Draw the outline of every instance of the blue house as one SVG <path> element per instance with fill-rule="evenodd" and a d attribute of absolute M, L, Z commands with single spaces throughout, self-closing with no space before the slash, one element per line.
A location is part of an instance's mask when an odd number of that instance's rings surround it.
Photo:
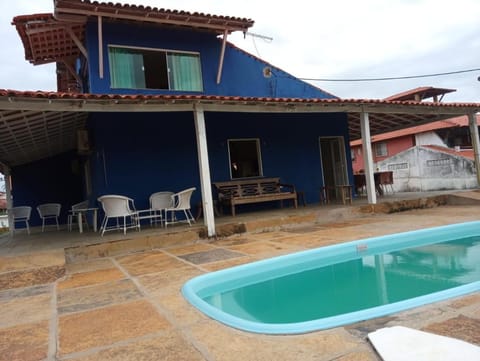
<path fill-rule="evenodd" d="M 13 205 L 35 205 L 54 201 L 62 204 L 64 213 L 75 203 L 87 198 L 93 206 L 98 197 L 105 194 L 122 194 L 134 199 L 138 209 L 147 208 L 149 195 L 162 190 L 178 191 L 190 187 L 198 188 L 192 199 L 193 206 L 202 205 L 209 235 L 215 235 L 211 182 L 264 177 L 280 177 L 283 182 L 293 184 L 303 192 L 307 203 L 318 202 L 320 187 L 327 185 L 352 184 L 352 171 L 349 147 L 350 137 L 360 137 L 360 113 L 375 109 L 377 102 L 339 99 L 228 43 L 228 35 L 236 31 L 246 32 L 254 23 L 249 19 L 82 0 L 56 0 L 54 13 L 17 16 L 13 20 L 24 46 L 26 59 L 33 64 L 57 63 L 58 92 L 34 92 L 0 91 L 0 109 L 21 124 L 16 136 L 0 132 L 13 146 L 5 143 L 0 158 L 7 176 L 11 177 Z M 397 107 L 389 112 L 404 112 L 401 102 L 380 101 L 383 113 L 386 106 Z M 476 111 L 477 106 L 452 108 L 456 114 Z M 259 204 L 252 207 L 273 207 L 273 204 Z M 373 131 L 384 131 L 381 125 Z"/>

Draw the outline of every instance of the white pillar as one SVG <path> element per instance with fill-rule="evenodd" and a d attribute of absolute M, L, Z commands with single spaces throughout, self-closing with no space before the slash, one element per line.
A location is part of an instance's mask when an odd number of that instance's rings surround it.
<path fill-rule="evenodd" d="M 374 178 L 374 172 L 372 150 L 370 132 L 369 115 L 365 112 L 360 112 L 360 118 L 361 132 L 363 153 L 365 169 L 366 187 L 367 195 L 369 204 L 376 204 L 377 202 L 375 185 Z"/>
<path fill-rule="evenodd" d="M 208 236 L 211 237 L 215 236 L 215 223 L 213 205 L 212 191 L 209 166 L 208 149 L 207 147 L 206 132 L 204 113 L 202 106 L 197 104 L 198 105 L 194 105 L 194 116 L 196 135 L 200 175 L 202 199 L 204 223 L 207 227 Z"/>
<path fill-rule="evenodd" d="M 470 134 L 472 143 L 472 147 L 474 151 L 474 157 L 477 179 L 477 186 L 480 186 L 480 147 L 479 134 L 478 127 L 476 119 L 476 114 L 470 114 L 468 115 Z"/>
<path fill-rule="evenodd" d="M 5 166 L 3 169 L 6 194 L 7 211 L 10 236 L 13 236 L 15 229 L 15 225 L 12 212 L 11 210 L 13 206 L 13 203 L 11 189 L 11 177 L 10 168 L 9 168 Z"/>

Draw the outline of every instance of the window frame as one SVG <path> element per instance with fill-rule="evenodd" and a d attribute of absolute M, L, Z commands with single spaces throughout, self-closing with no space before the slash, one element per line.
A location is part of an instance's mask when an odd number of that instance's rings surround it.
<path fill-rule="evenodd" d="M 230 180 L 246 179 L 253 178 L 258 178 L 263 177 L 263 167 L 262 160 L 261 147 L 260 138 L 233 138 L 227 139 L 228 159 L 229 164 Z M 258 166 L 258 174 L 251 176 L 237 177 L 233 175 L 231 144 L 233 142 L 245 142 L 247 141 L 255 141 L 256 145 L 256 151 Z"/>
<path fill-rule="evenodd" d="M 176 50 L 163 48 L 141 47 L 135 46 L 112 44 L 107 44 L 107 50 L 109 67 L 110 81 L 110 89 L 115 89 L 149 90 L 171 91 L 187 92 L 203 92 L 204 90 L 203 78 L 200 52 L 180 50 Z M 132 50 L 141 53 L 142 55 L 148 52 L 154 52 L 163 53 L 165 60 L 165 73 L 162 75 L 167 78 L 168 88 L 158 88 L 138 87 L 126 87 L 114 86 L 114 81 L 112 77 L 112 69 L 113 61 L 110 50 L 112 48 Z M 173 72 L 169 67 L 170 63 L 168 59 L 169 55 L 188 55 L 195 56 L 198 61 L 198 77 L 199 89 L 171 89 L 171 73 Z"/>
<path fill-rule="evenodd" d="M 379 142 L 375 144 L 375 153 L 376 157 L 387 157 L 388 155 L 388 149 L 387 142 Z"/>

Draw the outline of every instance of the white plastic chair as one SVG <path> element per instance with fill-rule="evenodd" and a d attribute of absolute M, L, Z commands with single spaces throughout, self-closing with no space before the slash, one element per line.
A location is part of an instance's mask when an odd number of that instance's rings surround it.
<path fill-rule="evenodd" d="M 42 204 L 38 206 L 37 205 L 37 210 L 41 219 L 42 219 L 42 232 L 44 232 L 46 220 L 52 219 L 56 221 L 57 230 L 59 230 L 59 225 L 58 218 L 60 214 L 61 206 L 61 204 L 55 203 L 45 203 L 47 204 Z"/>
<path fill-rule="evenodd" d="M 183 221 L 188 223 L 191 227 L 191 222 L 195 223 L 195 220 L 191 212 L 190 200 L 193 192 L 196 190 L 195 186 L 172 195 L 172 206 L 165 209 L 165 228 L 169 224 L 171 224 Z M 186 220 L 178 220 L 176 216 L 176 212 L 183 212 Z M 171 221 L 168 220 L 168 215 L 170 211 L 171 217 Z"/>
<path fill-rule="evenodd" d="M 32 207 L 28 206 L 20 206 L 16 207 L 13 207 L 11 210 L 13 217 L 14 224 L 16 222 L 24 222 L 26 226 L 27 232 L 29 234 L 30 234 L 29 223 Z M 15 225 L 14 228 L 15 230 Z"/>
<path fill-rule="evenodd" d="M 172 192 L 164 191 L 162 192 L 157 192 L 152 194 L 149 199 L 150 203 L 150 208 L 152 216 L 151 223 L 156 222 L 159 218 L 162 223 L 163 221 L 163 213 L 165 209 L 172 207 L 173 203 L 172 196 L 175 194 Z"/>
<path fill-rule="evenodd" d="M 103 210 L 105 214 L 100 230 L 103 237 L 105 231 L 123 229 L 125 235 L 128 228 L 136 228 L 140 231 L 138 216 L 137 212 L 136 212 L 133 199 L 119 195 L 105 195 L 98 198 L 98 200 L 102 205 Z M 116 225 L 110 226 L 108 228 L 108 222 L 111 218 L 116 219 Z M 120 219 L 123 219 L 123 224 L 118 223 Z M 128 219 L 130 223 L 126 223 Z"/>
<path fill-rule="evenodd" d="M 77 216 L 76 210 L 88 208 L 89 202 L 90 201 L 86 200 L 72 205 L 70 212 L 69 210 L 68 219 L 68 230 L 71 231 L 74 223 L 76 222 Z M 82 214 L 82 221 L 88 228 L 88 225 L 85 214 Z"/>

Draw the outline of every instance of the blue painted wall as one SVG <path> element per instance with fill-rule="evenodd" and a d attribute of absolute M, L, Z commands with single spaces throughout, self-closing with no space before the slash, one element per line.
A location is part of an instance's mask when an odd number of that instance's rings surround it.
<path fill-rule="evenodd" d="M 198 188 L 191 199 L 194 212 L 201 199 L 198 161 L 193 116 L 193 112 L 167 113 L 91 113 L 88 122 L 89 129 L 92 136 L 93 151 L 90 158 L 92 181 L 91 205 L 96 205 L 96 199 L 103 194 L 121 194 L 133 198 L 137 209 L 147 209 L 149 195 L 158 191 L 179 191 L 193 186 Z M 282 182 L 294 184 L 298 190 L 304 191 L 307 203 L 318 203 L 319 191 L 322 181 L 319 147 L 319 137 L 346 134 L 347 126 L 346 116 L 340 113 L 330 114 L 274 114 L 252 113 L 217 113 L 209 112 L 205 114 L 212 182 L 230 180 L 227 139 L 260 138 L 263 173 L 264 177 L 280 177 Z M 71 205 L 83 199 L 85 195 L 83 177 L 78 171 L 81 161 L 76 153 L 71 152 L 13 169 L 14 193 L 14 205 L 36 205 L 46 202 L 58 202 L 62 204 L 62 222 L 66 221 L 67 212 Z M 33 226 L 39 222 L 38 214 L 34 211 L 32 219 Z M 274 205 L 257 205 L 263 208 Z"/>
<path fill-rule="evenodd" d="M 32 211 L 30 225 L 34 226 L 41 225 L 41 220 L 36 209 L 39 204 L 46 203 L 60 203 L 62 206 L 60 219 L 60 223 L 66 223 L 68 211 L 72 205 L 83 200 L 83 179 L 81 166 L 77 156 L 74 152 L 68 152 L 62 154 L 25 165 L 19 166 L 12 168 L 12 182 L 13 186 L 12 193 L 14 206 L 32 206 Z"/>
<path fill-rule="evenodd" d="M 197 151 L 194 129 L 193 112 L 180 113 L 102 113 L 92 114 L 89 122 L 94 139 L 94 151 L 92 159 L 94 198 L 106 193 L 127 195 L 135 200 L 137 209 L 148 208 L 148 198 L 150 194 L 159 191 L 178 191 L 193 186 L 198 187 L 192 199 L 193 206 L 200 202 L 200 186 Z M 266 114 L 244 113 L 214 113 L 210 112 L 205 114 L 210 167 L 212 181 L 230 180 L 227 139 L 260 138 L 263 172 L 266 177 L 280 176 L 284 183 L 291 183 L 304 192 L 308 202 L 318 202 L 319 188 L 322 184 L 319 144 L 319 136 L 335 136 L 346 133 L 347 122 L 344 114 Z"/>
<path fill-rule="evenodd" d="M 132 46 L 173 50 L 200 52 L 204 92 L 192 92 L 192 94 L 249 96 L 258 97 L 334 98 L 333 96 L 305 82 L 301 81 L 287 73 L 229 44 L 226 49 L 221 83 L 217 86 L 216 81 L 222 41 L 216 38 L 215 34 L 204 32 L 196 32 L 192 30 L 171 29 L 145 25 L 127 25 L 107 23 L 103 23 L 104 55 L 104 79 L 99 79 L 97 27 L 96 23 L 89 23 L 87 27 L 87 36 L 86 41 L 89 57 L 90 93 L 127 94 L 184 94 L 186 93 L 166 90 L 156 90 L 114 89 L 110 88 L 110 74 L 108 58 L 108 45 Z M 263 69 L 268 65 L 272 70 L 272 75 L 269 79 L 263 76 Z"/>
<path fill-rule="evenodd" d="M 263 176 L 268 177 L 280 177 L 283 183 L 294 184 L 299 191 L 304 191 L 307 202 L 312 203 L 319 203 L 319 188 L 323 183 L 323 177 L 321 167 L 319 144 L 319 136 L 339 136 L 347 134 L 347 122 L 346 115 L 341 113 L 321 114 L 291 114 L 237 113 L 207 113 L 206 120 L 212 182 L 230 180 L 227 139 L 259 138 L 262 158 Z M 344 141 L 348 145 L 348 137 Z"/>
<path fill-rule="evenodd" d="M 90 158 L 92 184 L 91 205 L 96 204 L 97 197 L 104 194 L 120 194 L 134 198 L 137 209 L 147 208 L 150 194 L 158 191 L 169 190 L 175 192 L 193 186 L 198 187 L 191 200 L 194 206 L 200 202 L 201 195 L 193 113 L 116 113 L 91 113 L 87 122 L 93 148 Z M 88 23 L 86 43 L 89 55 L 87 88 L 90 93 L 127 94 L 174 94 L 179 92 L 163 90 L 139 90 L 111 89 L 108 62 L 108 44 L 200 52 L 201 58 L 204 92 L 193 94 L 262 97 L 333 98 L 330 94 L 295 78 L 289 74 L 231 45 L 227 45 L 221 83 L 217 86 L 216 81 L 221 42 L 214 34 L 179 29 L 175 30 L 144 25 L 140 26 L 103 23 L 105 76 L 99 79 L 98 58 L 97 27 L 95 23 Z M 319 136 L 344 136 L 348 148 L 347 118 L 345 114 L 279 114 L 247 113 L 205 113 L 212 182 L 230 180 L 227 139 L 260 138 L 263 173 L 265 177 L 280 177 L 284 183 L 293 183 L 299 190 L 304 191 L 307 202 L 317 203 L 322 179 L 319 145 Z M 72 165 L 80 159 L 72 152 L 13 169 L 14 193 L 14 205 L 35 205 L 44 202 L 60 202 L 63 206 L 63 221 L 70 206 L 86 197 L 82 177 L 72 171 Z M 263 69 L 267 66 L 272 69 L 272 77 L 263 77 Z M 351 172 L 350 153 L 346 151 L 348 168 Z M 34 211 L 32 223 L 38 224 L 38 215 Z"/>
<path fill-rule="evenodd" d="M 148 199 L 151 193 L 162 191 L 180 191 L 195 185 L 198 190 L 193 196 L 192 205 L 200 200 L 199 175 L 193 115 L 189 113 L 103 113 L 91 114 L 89 122 L 94 139 L 94 151 L 92 156 L 93 198 L 106 194 L 119 194 L 134 198 L 136 209 L 143 209 L 148 208 Z"/>

